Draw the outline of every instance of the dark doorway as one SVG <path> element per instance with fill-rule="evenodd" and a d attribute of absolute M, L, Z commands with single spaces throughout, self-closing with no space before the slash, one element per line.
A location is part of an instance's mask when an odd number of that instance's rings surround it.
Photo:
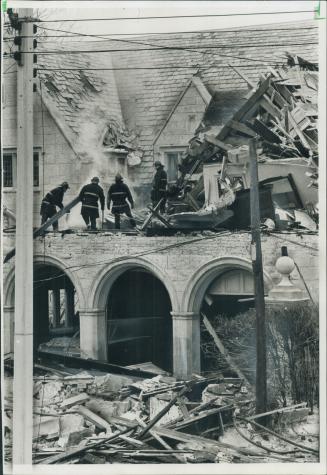
<path fill-rule="evenodd" d="M 241 269 L 233 269 L 224 273 L 214 280 L 208 288 L 202 303 L 201 309 L 201 313 L 206 316 L 220 339 L 223 345 L 227 344 L 219 331 L 219 321 L 224 325 L 238 315 L 245 313 L 250 309 L 254 307 L 253 288 L 253 276 L 251 272 Z M 205 371 L 217 370 L 220 362 L 222 368 L 226 366 L 226 362 L 216 347 L 212 338 L 202 321 L 201 328 L 201 368 Z M 225 376 L 233 376 L 233 374 L 224 371 Z"/>
<path fill-rule="evenodd" d="M 162 369 L 170 371 L 172 367 L 172 332 L 171 303 L 167 290 L 161 281 L 149 272 L 136 268 L 127 271 L 117 278 L 110 291 L 107 303 L 108 333 L 108 362 L 123 365 L 129 365 L 150 362 Z"/>
<path fill-rule="evenodd" d="M 79 331 L 79 318 L 75 311 L 75 289 L 70 279 L 62 270 L 55 266 L 51 265 L 34 265 L 34 309 L 33 313 L 34 325 L 34 351 L 37 350 L 40 344 L 45 343 L 54 338 L 65 337 L 71 337 Z"/>

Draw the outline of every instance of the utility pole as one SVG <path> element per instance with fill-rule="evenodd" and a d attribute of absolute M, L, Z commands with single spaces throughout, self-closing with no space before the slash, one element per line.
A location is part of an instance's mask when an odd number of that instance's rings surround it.
<path fill-rule="evenodd" d="M 32 465 L 33 407 L 33 36 L 32 9 L 19 9 L 19 17 L 21 41 L 21 55 L 18 63 L 17 82 L 17 173 L 16 196 L 16 250 L 15 273 L 15 321 L 14 344 L 14 372 L 13 395 L 13 465 Z"/>
<path fill-rule="evenodd" d="M 258 178 L 258 169 L 256 149 L 256 139 L 251 139 L 249 145 L 251 180 L 250 199 L 252 240 L 251 244 L 252 254 L 252 263 L 254 278 L 255 309 L 256 311 L 256 414 L 267 412 L 267 381 L 266 358 L 266 336 L 265 313 L 264 287 L 260 228 L 260 208 Z"/>

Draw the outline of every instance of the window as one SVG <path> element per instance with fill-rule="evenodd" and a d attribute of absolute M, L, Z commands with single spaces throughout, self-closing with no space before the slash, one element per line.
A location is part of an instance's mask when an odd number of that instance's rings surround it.
<path fill-rule="evenodd" d="M 3 153 L 3 186 L 6 188 L 12 188 L 16 186 L 17 172 L 16 168 L 17 164 L 17 153 L 13 151 L 9 152 L 8 151 Z M 33 156 L 33 184 L 34 188 L 39 186 L 39 171 L 40 167 L 39 160 L 39 151 L 34 151 Z"/>
<path fill-rule="evenodd" d="M 165 151 L 164 155 L 165 159 L 165 163 L 168 179 L 168 181 L 176 181 L 178 177 L 178 165 L 181 163 L 182 159 L 182 154 L 184 149 L 182 150 L 173 150 Z"/>
<path fill-rule="evenodd" d="M 4 153 L 3 156 L 3 186 L 6 187 L 13 187 L 13 178 L 14 174 L 13 169 L 14 162 L 13 157 L 14 154 L 10 153 Z"/>

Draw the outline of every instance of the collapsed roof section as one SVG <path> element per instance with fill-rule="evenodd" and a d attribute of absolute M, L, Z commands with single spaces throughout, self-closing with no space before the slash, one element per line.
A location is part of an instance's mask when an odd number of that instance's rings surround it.
<path fill-rule="evenodd" d="M 41 47 L 38 59 L 39 67 L 38 73 L 39 77 L 39 91 L 46 106 L 75 152 L 82 158 L 90 159 L 96 150 L 101 151 L 102 146 L 123 149 L 133 149 L 133 139 L 128 132 L 124 123 L 115 78 L 112 70 L 98 70 L 99 66 L 97 59 L 91 54 L 78 52 L 80 44 L 70 43 L 66 51 L 62 50 L 63 54 L 42 54 L 42 50 L 53 51 L 57 49 L 57 45 L 47 42 L 45 46 Z M 103 55 L 101 61 L 103 68 L 112 68 L 110 55 Z M 86 50 L 92 46 L 88 44 L 85 48 Z"/>

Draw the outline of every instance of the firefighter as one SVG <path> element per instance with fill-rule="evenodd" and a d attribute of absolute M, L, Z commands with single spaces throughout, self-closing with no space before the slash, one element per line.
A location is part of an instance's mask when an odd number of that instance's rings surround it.
<path fill-rule="evenodd" d="M 155 161 L 154 164 L 156 171 L 154 176 L 152 185 L 151 198 L 153 206 L 154 208 L 160 200 L 162 200 L 159 209 L 160 213 L 165 213 L 166 198 L 167 182 L 167 174 L 162 163 L 159 161 Z"/>
<path fill-rule="evenodd" d="M 58 186 L 47 193 L 44 197 L 42 201 L 40 210 L 41 220 L 41 226 L 49 219 L 57 213 L 56 207 L 59 207 L 61 210 L 64 207 L 62 202 L 63 200 L 64 194 L 69 188 L 69 184 L 65 181 Z M 54 221 L 52 225 L 54 231 L 58 231 L 58 221 Z"/>
<path fill-rule="evenodd" d="M 107 199 L 107 207 L 110 211 L 110 205 L 112 200 L 112 207 L 111 211 L 115 217 L 115 228 L 120 230 L 120 214 L 126 214 L 130 219 L 130 224 L 135 228 L 136 224 L 131 212 L 131 208 L 134 208 L 134 202 L 130 191 L 128 186 L 123 182 L 123 177 L 118 173 L 115 177 L 115 183 L 112 184 L 109 189 Z M 128 201 L 127 203 L 126 198 Z"/>
<path fill-rule="evenodd" d="M 81 190 L 79 196 L 82 203 L 81 214 L 86 224 L 87 229 L 96 230 L 96 219 L 99 218 L 98 201 L 99 199 L 102 212 L 104 208 L 105 199 L 103 189 L 99 185 L 99 181 L 100 181 L 98 177 L 93 177 L 90 183 L 84 186 Z"/>

